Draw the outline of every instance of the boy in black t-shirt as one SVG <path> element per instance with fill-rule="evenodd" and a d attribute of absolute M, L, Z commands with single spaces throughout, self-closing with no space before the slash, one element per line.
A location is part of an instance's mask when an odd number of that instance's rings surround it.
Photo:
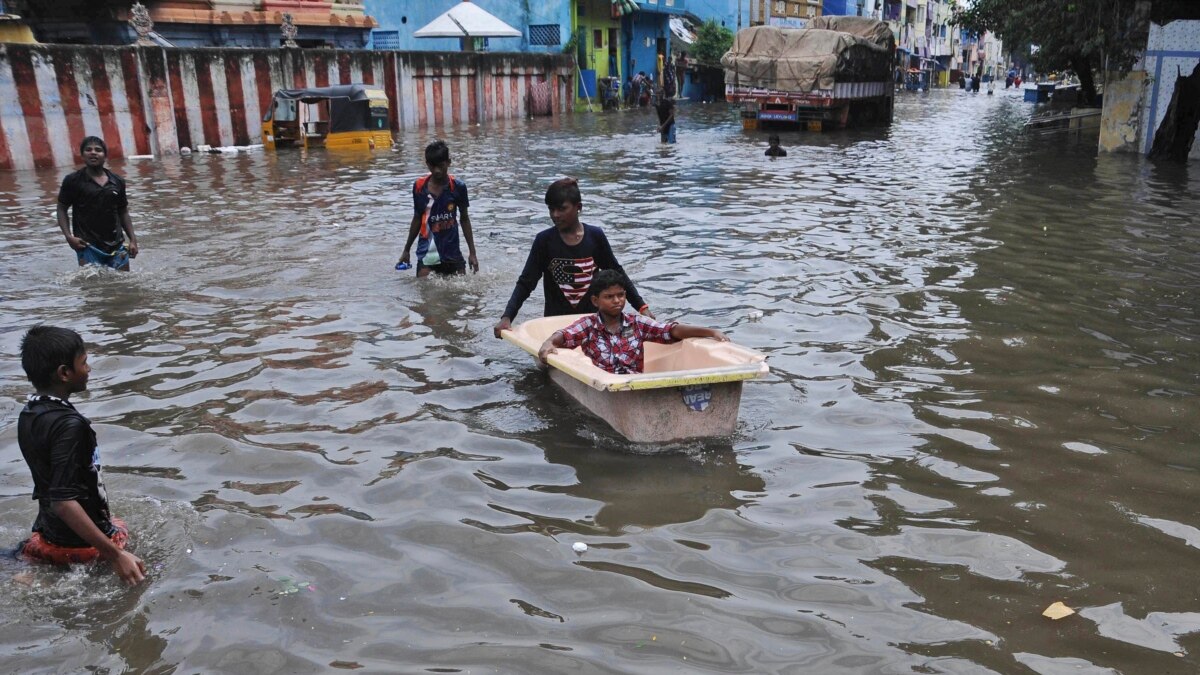
<path fill-rule="evenodd" d="M 768 149 L 764 152 L 765 156 L 774 157 L 787 157 L 787 151 L 780 146 L 780 137 L 776 134 L 771 134 L 768 139 L 769 145 Z"/>
<path fill-rule="evenodd" d="M 494 336 L 499 338 L 503 330 L 511 329 L 511 323 L 541 278 L 545 298 L 544 317 L 581 313 L 593 313 L 598 311 L 587 294 L 593 275 L 603 269 L 614 269 L 624 274 L 602 229 L 581 223 L 582 201 L 577 179 L 565 178 L 552 183 L 544 196 L 554 226 L 538 233 L 500 321 L 494 327 Z M 653 318 L 653 314 L 631 283 L 628 294 L 628 301 L 639 313 Z"/>
<path fill-rule="evenodd" d="M 104 167 L 107 155 L 107 147 L 103 140 L 90 135 L 82 141 L 80 151 L 85 163 L 85 167 L 66 176 L 62 182 L 57 201 L 57 222 L 67 242 L 77 252 L 78 265 L 97 264 L 124 271 L 129 271 L 129 259 L 137 256 L 139 250 L 128 208 L 125 181 L 118 175 Z M 68 208 L 73 212 L 68 219 Z"/>
<path fill-rule="evenodd" d="M 21 343 L 22 366 L 38 394 L 30 396 L 18 419 L 18 443 L 34 482 L 33 498 L 40 503 L 31 538 L 22 543 L 19 550 L 26 559 L 57 564 L 90 562 L 100 557 L 110 562 L 114 572 L 125 582 L 132 585 L 144 580 L 145 566 L 138 557 L 123 549 L 129 535 L 123 523 L 111 517 L 101 475 L 96 437 L 88 419 L 78 412 L 68 399 L 71 394 L 86 391 L 90 369 L 84 344 L 80 336 L 72 330 L 48 326 L 35 326 L 26 333 Z"/>

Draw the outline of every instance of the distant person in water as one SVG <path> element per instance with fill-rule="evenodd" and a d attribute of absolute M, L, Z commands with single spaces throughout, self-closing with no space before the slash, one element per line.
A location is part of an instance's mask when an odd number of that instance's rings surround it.
<path fill-rule="evenodd" d="M 111 516 L 100 468 L 100 456 L 95 433 L 88 419 L 76 410 L 69 396 L 87 390 L 90 370 L 84 341 L 74 330 L 40 325 L 30 329 L 21 340 L 21 364 L 36 393 L 30 396 L 18 419 L 18 445 L 33 478 L 33 498 L 39 503 L 31 537 L 19 546 L 20 555 L 29 561 L 63 565 L 105 560 L 122 581 L 132 585 L 144 580 L 145 568 L 142 560 L 124 549 L 128 539 L 128 533 L 123 522 Z"/>
<path fill-rule="evenodd" d="M 780 146 L 780 137 L 776 134 L 770 135 L 768 140 L 769 146 L 764 155 L 772 157 L 787 157 L 787 151 Z"/>
<path fill-rule="evenodd" d="M 501 319 L 494 327 L 494 336 L 500 339 L 502 331 L 508 330 L 524 303 L 541 279 L 545 301 L 543 315 L 550 316 L 596 312 L 588 292 L 593 276 L 601 270 L 610 269 L 624 273 L 602 228 L 581 223 L 582 199 L 577 180 L 573 178 L 563 178 L 552 183 L 546 193 L 545 200 L 553 226 L 537 234 Z M 629 302 L 642 314 L 654 318 L 649 308 L 630 283 L 627 289 Z"/>
<path fill-rule="evenodd" d="M 103 139 L 90 135 L 81 142 L 80 151 L 84 161 L 84 168 L 67 175 L 63 180 L 57 198 L 57 222 L 68 244 L 76 253 L 79 265 L 99 265 L 128 272 L 130 259 L 138 256 L 139 248 L 129 212 L 125 181 L 121 177 L 105 167 L 107 147 Z"/>
<path fill-rule="evenodd" d="M 644 372 L 645 342 L 668 344 L 691 337 L 707 337 L 728 343 L 728 338 L 718 330 L 673 322 L 663 323 L 645 316 L 624 314 L 627 293 L 631 286 L 626 276 L 621 272 L 610 269 L 597 272 L 587 293 L 598 312 L 580 318 L 565 328 L 555 332 L 540 346 L 538 357 L 545 364 L 550 353 L 559 348 L 581 348 L 597 367 L 614 374 L 634 374 Z"/>
<path fill-rule="evenodd" d="M 660 135 L 660 142 L 670 144 L 676 143 L 676 134 L 675 101 L 671 98 L 665 98 L 656 105 L 656 111 L 659 123 L 658 128 Z"/>

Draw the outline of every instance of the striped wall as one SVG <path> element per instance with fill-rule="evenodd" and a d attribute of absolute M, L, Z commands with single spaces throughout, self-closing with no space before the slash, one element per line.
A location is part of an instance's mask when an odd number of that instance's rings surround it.
<path fill-rule="evenodd" d="M 0 171 L 77 165 L 79 145 L 85 135 L 104 137 L 111 157 L 174 154 L 182 147 L 258 144 L 261 121 L 275 90 L 362 82 L 381 86 L 388 94 L 394 129 L 451 126 L 525 117 L 528 97 L 535 83 L 549 84 L 553 114 L 570 113 L 573 98 L 568 95 L 573 70 L 567 57 L 532 54 L 448 53 L 317 50 L 192 49 L 0 44 Z"/>

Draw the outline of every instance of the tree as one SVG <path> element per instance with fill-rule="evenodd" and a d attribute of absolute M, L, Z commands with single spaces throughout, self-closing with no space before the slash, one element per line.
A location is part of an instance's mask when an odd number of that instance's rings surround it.
<path fill-rule="evenodd" d="M 719 24 L 714 20 L 710 19 L 700 26 L 696 33 L 697 37 L 691 48 L 693 60 L 710 65 L 719 65 L 721 57 L 732 47 L 734 36 L 733 32 Z"/>
<path fill-rule="evenodd" d="M 976 0 L 969 8 L 956 10 L 955 23 L 973 31 L 989 31 L 999 34 L 1011 51 L 1024 50 L 1035 44 L 1038 48 L 1031 59 L 1035 67 L 1044 72 L 1071 69 L 1079 76 L 1084 101 L 1094 103 L 1097 97 L 1095 73 L 1105 71 L 1128 72 L 1145 48 L 1149 22 L 1165 23 L 1176 18 L 1200 18 L 1200 3 L 1193 0 L 1020 0 Z"/>
<path fill-rule="evenodd" d="M 977 0 L 972 6 L 957 11 L 956 22 L 969 30 L 995 32 L 1004 40 L 1010 51 L 1024 51 L 1035 44 L 1038 48 L 1031 56 L 1032 64 L 1041 72 L 1071 69 L 1080 79 L 1082 98 L 1089 104 L 1097 99 L 1094 72 L 1106 69 L 1128 70 L 1145 44 L 1144 29 L 1135 18 L 1137 6 L 1132 0 Z"/>

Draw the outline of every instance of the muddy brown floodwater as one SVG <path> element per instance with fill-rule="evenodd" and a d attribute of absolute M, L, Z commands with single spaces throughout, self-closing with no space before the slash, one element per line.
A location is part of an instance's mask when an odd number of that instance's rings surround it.
<path fill-rule="evenodd" d="M 1096 156 L 1093 142 L 1021 135 L 1032 108 L 1012 92 L 987 97 L 954 90 L 899 97 L 895 125 L 885 130 L 783 136 L 788 158 L 764 159 L 766 133 L 746 133 L 726 106 L 682 105 L 677 146 L 658 145 L 651 113 L 632 112 L 440 130 L 452 147 L 454 173 L 469 184 L 482 273 L 428 284 L 393 269 L 429 132 L 403 134 L 395 151 L 354 157 L 321 152 L 206 156 L 114 164 L 127 178 L 143 251 L 129 276 L 78 270 L 54 223 L 53 199 L 64 170 L 4 174 L 0 195 L 6 263 L 0 271 L 0 542 L 10 551 L 26 534 L 36 510 L 16 441 L 16 417 L 28 389 L 17 359 L 19 335 L 36 321 L 76 327 L 92 347 L 92 388 L 77 401 L 97 426 L 113 508 L 135 531 L 133 550 L 150 565 L 149 583 L 126 591 L 104 570 L 31 568 L 6 554 L 0 564 L 0 655 L 8 672 L 312 673 L 361 667 L 363 672 L 562 673 L 1176 673 L 1200 671 L 1198 321 L 1200 178 L 1195 167 L 1159 168 L 1129 156 Z M 550 224 L 541 199 L 547 183 L 564 174 L 581 178 L 587 222 L 605 227 L 618 255 L 660 317 L 713 326 L 770 356 L 771 378 L 746 385 L 737 435 L 645 455 L 575 407 L 520 351 L 490 335 L 535 232 Z M 1057 600 L 1079 612 L 1055 623 L 1039 614 Z"/>

